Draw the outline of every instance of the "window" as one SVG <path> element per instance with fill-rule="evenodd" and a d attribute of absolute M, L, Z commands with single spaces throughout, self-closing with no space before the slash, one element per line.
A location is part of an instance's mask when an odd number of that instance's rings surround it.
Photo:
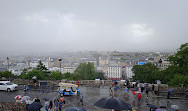
<path fill-rule="evenodd" d="M 6 85 L 4 83 L 0 83 L 0 85 Z"/>
<path fill-rule="evenodd" d="M 5 84 L 9 85 L 12 85 L 14 83 L 11 82 L 9 82 Z"/>

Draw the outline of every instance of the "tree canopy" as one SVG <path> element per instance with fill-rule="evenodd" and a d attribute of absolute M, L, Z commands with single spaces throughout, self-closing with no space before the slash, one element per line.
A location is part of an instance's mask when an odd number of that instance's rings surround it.
<path fill-rule="evenodd" d="M 89 63 L 80 63 L 78 67 L 76 68 L 75 73 L 75 74 L 79 75 L 80 79 L 85 80 L 90 80 L 95 79 L 96 70 L 93 63 L 87 62 Z"/>
<path fill-rule="evenodd" d="M 43 71 L 47 71 L 48 70 L 44 64 L 43 64 L 41 60 L 38 62 L 38 64 L 35 69 L 38 70 Z"/>
<path fill-rule="evenodd" d="M 38 77 L 36 78 L 40 80 L 45 80 L 49 79 L 49 75 L 50 73 L 43 63 L 40 61 L 39 60 L 37 67 L 32 70 L 33 71 L 28 71 L 25 69 L 23 70 L 20 76 L 22 79 L 32 79 L 33 75 L 34 76 Z"/>
<path fill-rule="evenodd" d="M 180 85 L 188 86 L 188 43 L 184 43 L 186 44 L 182 44 L 178 50 L 176 54 L 175 52 L 175 54 L 168 57 L 168 59 L 172 65 L 165 70 L 167 71 L 166 74 L 168 75 L 172 75 L 170 79 L 172 80 L 168 81 L 168 84 L 174 86 L 182 86 Z"/>
<path fill-rule="evenodd" d="M 153 83 L 157 80 L 158 76 L 159 70 L 155 65 L 151 63 L 146 63 L 148 64 L 141 65 L 137 65 L 133 66 L 133 69 L 132 70 L 135 75 L 133 77 L 134 80 L 140 80 L 142 82 L 148 82 Z"/>
<path fill-rule="evenodd" d="M 184 43 L 186 44 L 182 44 L 175 54 L 168 57 L 168 60 L 171 64 L 167 69 L 160 71 L 159 70 L 157 67 L 150 63 L 142 65 L 135 65 L 132 69 L 135 75 L 133 78 L 135 80 L 140 80 L 146 82 L 155 82 L 155 80 L 161 80 L 161 82 L 167 84 L 171 86 L 188 86 L 188 43 Z"/>
<path fill-rule="evenodd" d="M 11 77 L 15 78 L 16 76 L 14 74 L 13 75 L 11 71 L 3 71 L 5 72 L 0 72 L 0 78 L 5 77 L 6 79 L 10 79 L 8 78 Z"/>

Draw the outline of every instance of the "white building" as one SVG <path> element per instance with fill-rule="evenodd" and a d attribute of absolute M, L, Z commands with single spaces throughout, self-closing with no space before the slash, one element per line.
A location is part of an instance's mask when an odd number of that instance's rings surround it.
<path fill-rule="evenodd" d="M 23 70 L 24 69 L 12 68 L 7 69 L 13 73 L 11 74 L 17 75 L 17 76 L 21 75 L 21 74 Z"/>
<path fill-rule="evenodd" d="M 30 62 L 29 66 L 30 64 L 30 67 L 34 68 L 37 67 L 38 63 L 39 65 L 38 61 L 33 61 L 35 62 Z M 44 61 L 42 62 L 44 66 L 45 65 L 46 68 L 50 68 L 48 66 L 48 62 Z"/>
<path fill-rule="evenodd" d="M 132 76 L 134 76 L 134 73 L 132 71 L 133 66 L 126 66 L 125 68 L 125 72 L 127 79 L 132 79 Z"/>
<path fill-rule="evenodd" d="M 60 71 L 60 68 L 58 67 L 53 67 L 48 69 L 50 70 L 48 71 Z M 61 68 L 61 73 L 63 73 L 63 68 Z"/>
<path fill-rule="evenodd" d="M 29 66 L 30 64 L 30 67 L 35 68 L 38 64 L 38 62 L 30 62 Z"/>
<path fill-rule="evenodd" d="M 70 73 L 74 73 L 74 72 L 76 69 L 76 67 L 62 67 L 61 69 L 61 73 L 65 73 L 69 72 Z M 48 69 L 51 71 L 60 71 L 60 68 L 58 67 L 53 67 Z"/>
<path fill-rule="evenodd" d="M 67 72 L 71 73 L 75 73 L 74 72 L 76 69 L 76 67 L 63 67 L 63 73 L 67 73 Z"/>
<path fill-rule="evenodd" d="M 119 80 L 122 76 L 122 67 L 120 66 L 108 66 L 107 75 L 106 75 L 108 79 L 115 79 Z"/>

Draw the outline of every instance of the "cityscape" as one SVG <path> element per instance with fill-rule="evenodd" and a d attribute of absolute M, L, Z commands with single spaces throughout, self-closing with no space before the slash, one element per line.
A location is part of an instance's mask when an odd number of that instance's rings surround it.
<path fill-rule="evenodd" d="M 9 0 L 0 0 L 0 111 L 187 111 L 188 107 L 188 30 L 188 1 L 184 0 L 102 0 Z"/>
<path fill-rule="evenodd" d="M 96 71 L 101 72 L 103 72 L 108 79 L 117 79 L 115 80 L 127 79 L 132 80 L 132 76 L 135 74 L 132 71 L 133 66 L 136 65 L 142 65 L 147 63 L 151 63 L 153 64 L 162 70 L 166 69 L 170 64 L 170 63 L 171 62 L 167 61 L 168 56 L 172 55 L 174 53 L 154 52 L 125 52 L 109 51 L 105 52 L 85 51 L 82 51 L 78 52 L 64 52 L 60 55 L 50 56 L 40 55 L 42 56 L 19 56 L 1 57 L 0 61 L 0 65 L 1 67 L 0 71 L 4 71 L 8 70 L 12 72 L 13 74 L 18 76 L 22 73 L 24 69 L 31 70 L 37 66 L 39 61 L 43 61 L 42 62 L 49 71 L 59 71 L 60 69 L 60 62 L 61 64 L 61 73 L 74 73 L 74 72 L 80 63 L 86 63 L 90 62 L 94 64 Z M 63 59 L 61 60 L 63 61 L 59 61 L 59 58 Z M 162 61 L 161 63 L 159 62 Z"/>

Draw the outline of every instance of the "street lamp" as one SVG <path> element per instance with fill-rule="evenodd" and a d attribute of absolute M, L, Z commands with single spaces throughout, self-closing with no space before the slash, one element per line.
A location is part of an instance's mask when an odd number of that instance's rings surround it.
<path fill-rule="evenodd" d="M 61 58 L 57 59 L 59 60 L 60 66 L 60 83 L 61 81 L 61 63 L 62 59 Z"/>
<path fill-rule="evenodd" d="M 9 69 L 9 58 L 7 56 L 8 67 L 8 71 Z"/>

